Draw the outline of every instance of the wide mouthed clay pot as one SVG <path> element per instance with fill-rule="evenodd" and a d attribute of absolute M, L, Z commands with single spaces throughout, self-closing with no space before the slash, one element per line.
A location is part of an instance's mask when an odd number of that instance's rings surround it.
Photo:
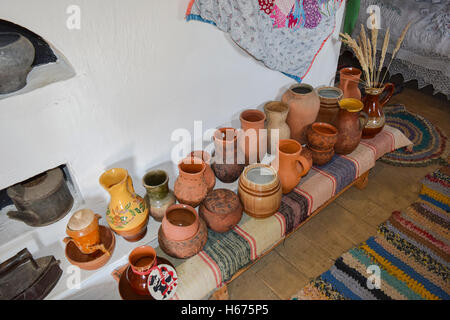
<path fill-rule="evenodd" d="M 142 180 L 144 186 L 147 192 L 144 198 L 145 201 L 150 210 L 150 214 L 155 220 L 160 222 L 163 218 L 168 207 L 176 203 L 176 199 L 173 193 L 169 188 L 168 184 L 169 178 L 166 172 L 162 170 L 154 170 L 145 174 Z"/>
<path fill-rule="evenodd" d="M 296 140 L 290 139 L 279 140 L 279 149 L 277 158 L 272 165 L 276 170 L 278 164 L 278 174 L 282 187 L 282 193 L 286 194 L 292 191 L 299 183 L 302 177 L 308 173 L 311 167 L 311 163 L 308 159 L 301 155 L 302 147 Z"/>
<path fill-rule="evenodd" d="M 307 126 L 311 124 L 316 120 L 320 107 L 320 101 L 316 92 L 312 86 L 307 84 L 295 84 L 283 94 L 282 101 L 288 105 L 290 109 L 286 120 L 291 132 L 291 138 L 296 140 L 301 144 L 306 143 L 306 137 L 305 133 Z"/>
<path fill-rule="evenodd" d="M 214 135 L 215 153 L 213 162 L 211 166 L 217 178 L 224 183 L 231 183 L 237 180 L 241 174 L 245 166 L 245 157 L 242 153 L 242 157 L 238 157 L 238 152 L 237 139 L 238 133 L 236 129 L 232 128 L 221 128 L 215 131 Z"/>
<path fill-rule="evenodd" d="M 249 164 L 259 162 L 263 159 L 267 151 L 267 132 L 264 130 L 265 126 L 266 115 L 262 111 L 254 109 L 249 109 L 242 112 L 240 115 L 241 129 L 243 130 L 239 133 L 243 136 L 237 139 L 239 140 L 241 149 L 245 154 L 246 165 Z"/>
<path fill-rule="evenodd" d="M 333 148 L 337 141 L 338 137 L 338 130 L 332 125 L 327 123 L 315 122 L 308 128 L 307 133 L 308 145 L 317 150 L 329 150 Z"/>
<path fill-rule="evenodd" d="M 108 191 L 111 197 L 106 214 L 107 221 L 111 229 L 128 241 L 133 242 L 140 240 L 145 236 L 147 229 L 147 225 L 149 217 L 149 210 L 143 198 L 136 194 L 133 185 L 132 180 L 127 170 L 120 168 L 115 168 L 109 170 L 102 174 L 99 180 L 100 184 Z"/>
<path fill-rule="evenodd" d="M 253 217 L 260 219 L 270 217 L 280 209 L 282 194 L 281 182 L 275 169 L 270 166 L 262 164 L 252 164 L 245 168 L 239 180 L 238 193 L 242 204 L 244 208 L 244 212 Z"/>
<path fill-rule="evenodd" d="M 200 206 L 199 211 L 200 216 L 204 219 L 208 227 L 213 231 L 221 233 L 231 230 L 241 220 L 243 208 L 239 198 L 235 193 L 227 189 L 216 189 L 208 194 L 207 196 Z"/>
<path fill-rule="evenodd" d="M 199 226 L 199 219 L 197 211 L 192 207 L 188 205 L 182 204 L 176 204 L 168 208 L 162 222 L 162 229 L 167 238 L 171 240 L 180 241 L 190 238 L 196 234 L 198 230 Z"/>
<path fill-rule="evenodd" d="M 201 150 L 197 150 L 199 151 L 192 151 L 189 156 L 193 156 L 201 159 L 205 162 L 206 166 L 205 172 L 204 174 L 205 178 L 208 188 L 208 192 L 209 192 L 214 189 L 214 187 L 216 183 L 216 178 L 214 173 L 211 167 L 211 156 L 208 152 Z"/>
<path fill-rule="evenodd" d="M 324 165 L 331 161 L 335 153 L 335 152 L 333 147 L 328 150 L 317 150 L 310 146 L 307 147 L 311 150 L 314 165 L 318 165 L 319 166 Z"/>
<path fill-rule="evenodd" d="M 126 272 L 126 277 L 132 289 L 136 294 L 148 296 L 150 295 L 148 288 L 148 277 L 151 272 L 153 267 L 157 264 L 157 257 L 155 249 L 150 246 L 141 246 L 134 249 L 129 255 L 129 265 L 125 272 Z"/>
<path fill-rule="evenodd" d="M 180 203 L 189 205 L 196 208 L 206 196 L 208 192 L 208 186 L 205 177 L 206 163 L 199 158 L 193 157 L 189 157 L 182 160 L 178 165 L 179 171 L 179 175 L 174 186 L 174 192 L 175 196 Z"/>
<path fill-rule="evenodd" d="M 339 111 L 339 102 L 342 98 L 343 94 L 342 90 L 336 87 L 323 87 L 316 89 L 320 100 L 320 107 L 318 115 L 315 122 L 323 122 L 328 123 L 334 125 L 336 119 Z"/>
<path fill-rule="evenodd" d="M 360 69 L 353 67 L 348 67 L 340 69 L 340 76 L 339 87 L 343 92 L 343 98 L 353 98 L 359 100 L 361 99 L 361 92 L 358 86 L 360 79 L 362 73 Z"/>

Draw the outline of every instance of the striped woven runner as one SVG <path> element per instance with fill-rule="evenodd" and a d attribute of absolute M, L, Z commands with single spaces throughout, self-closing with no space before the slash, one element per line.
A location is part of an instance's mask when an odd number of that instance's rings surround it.
<path fill-rule="evenodd" d="M 388 220 L 379 226 L 377 235 L 373 237 L 342 255 L 329 270 L 313 280 L 292 298 L 296 300 L 326 299 L 377 300 L 446 300 L 450 299 L 450 214 L 450 168 L 448 165 L 423 178 L 422 187 L 418 200 L 403 212 L 394 212 Z"/>

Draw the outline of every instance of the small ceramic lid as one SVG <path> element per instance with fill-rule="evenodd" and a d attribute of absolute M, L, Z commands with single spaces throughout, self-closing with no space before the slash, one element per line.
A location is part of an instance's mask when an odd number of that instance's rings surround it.
<path fill-rule="evenodd" d="M 178 277 L 175 268 L 167 264 L 160 264 L 152 270 L 148 277 L 148 289 L 152 297 L 156 300 L 167 300 L 171 298 L 175 295 L 178 284 Z"/>
<path fill-rule="evenodd" d="M 239 198 L 233 191 L 226 189 L 216 189 L 211 191 L 204 200 L 203 204 L 209 211 L 220 214 L 226 214 L 234 211 L 240 206 L 241 206 Z"/>
<path fill-rule="evenodd" d="M 346 98 L 339 101 L 340 108 L 347 110 L 349 112 L 358 112 L 362 110 L 364 106 L 362 102 L 360 100 L 352 98 Z"/>
<path fill-rule="evenodd" d="M 73 214 L 68 223 L 68 228 L 74 231 L 81 230 L 85 228 L 92 222 L 95 217 L 95 215 L 93 211 L 89 209 L 85 209 L 77 211 Z"/>

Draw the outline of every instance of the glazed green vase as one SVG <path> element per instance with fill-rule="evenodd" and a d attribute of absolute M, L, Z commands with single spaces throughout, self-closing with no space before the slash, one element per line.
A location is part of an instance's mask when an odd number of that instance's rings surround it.
<path fill-rule="evenodd" d="M 149 172 L 144 175 L 143 180 L 143 185 L 146 189 L 146 193 L 145 200 L 150 209 L 150 215 L 157 221 L 161 222 L 166 212 L 167 208 L 176 203 L 176 199 L 173 193 L 169 188 L 168 184 L 169 178 L 166 172 L 162 170 L 155 170 Z"/>

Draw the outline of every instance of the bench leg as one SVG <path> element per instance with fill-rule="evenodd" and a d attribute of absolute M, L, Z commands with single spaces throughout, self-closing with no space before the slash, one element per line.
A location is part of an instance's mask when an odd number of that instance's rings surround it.
<path fill-rule="evenodd" d="M 210 299 L 211 300 L 229 300 L 228 289 L 226 284 L 224 284 L 224 285 L 216 290 L 212 295 Z"/>
<path fill-rule="evenodd" d="M 367 172 L 360 176 L 355 183 L 355 186 L 359 189 L 361 190 L 366 188 L 367 187 L 369 175 L 369 171 L 367 171 Z"/>

